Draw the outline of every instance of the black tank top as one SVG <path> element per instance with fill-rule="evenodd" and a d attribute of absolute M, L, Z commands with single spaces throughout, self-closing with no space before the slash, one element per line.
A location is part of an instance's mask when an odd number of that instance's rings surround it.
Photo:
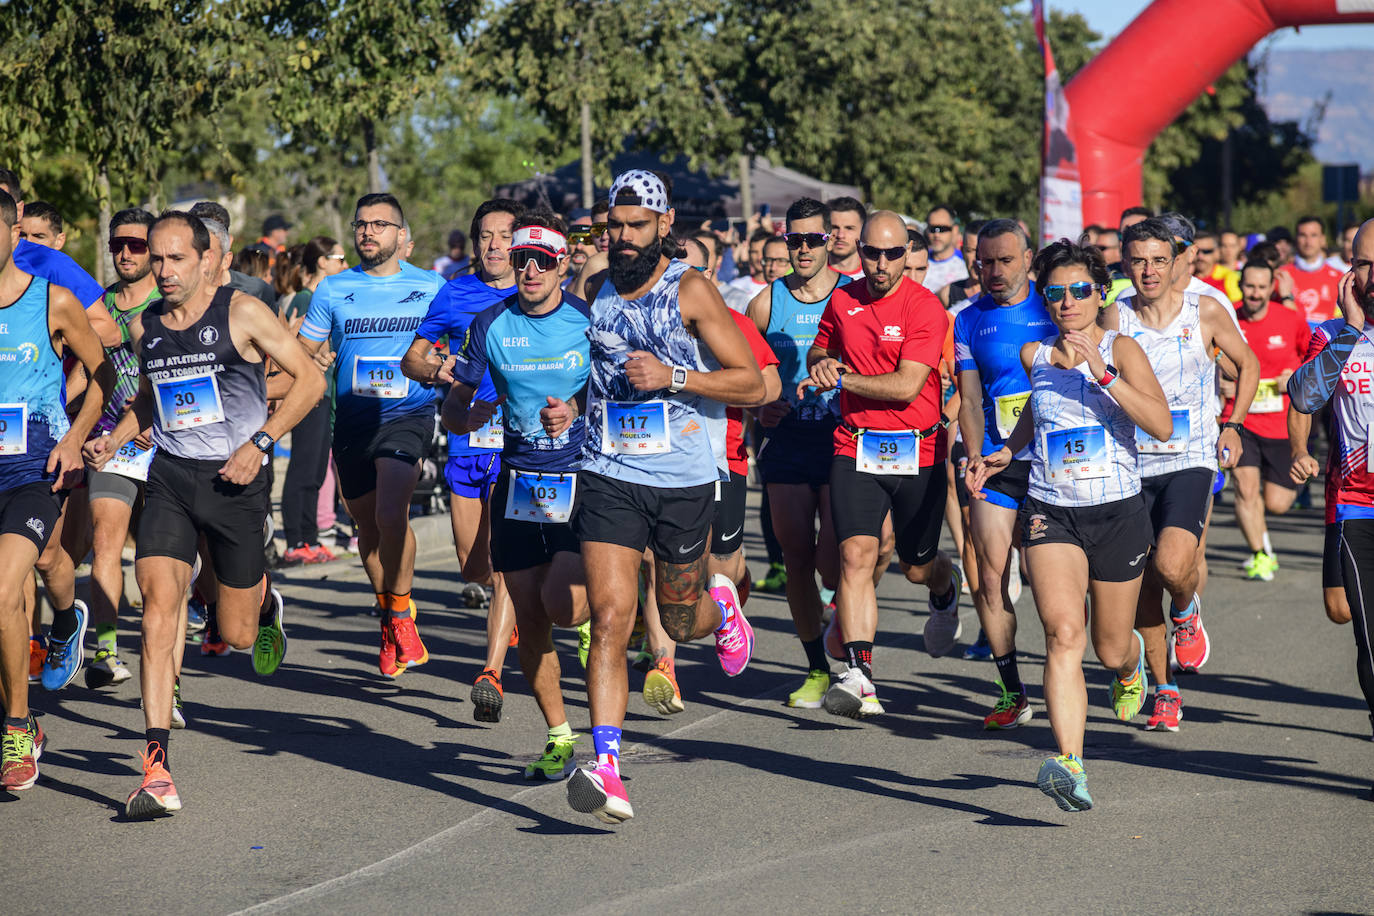
<path fill-rule="evenodd" d="M 220 286 L 201 318 L 183 331 L 166 328 L 163 316 L 173 308 L 162 299 L 151 304 L 142 314 L 143 330 L 139 353 L 142 374 L 149 380 L 154 392 L 153 441 L 157 449 L 178 457 L 200 460 L 226 460 L 262 426 L 267 416 L 265 364 L 245 361 L 234 346 L 229 329 L 230 301 L 234 290 Z"/>

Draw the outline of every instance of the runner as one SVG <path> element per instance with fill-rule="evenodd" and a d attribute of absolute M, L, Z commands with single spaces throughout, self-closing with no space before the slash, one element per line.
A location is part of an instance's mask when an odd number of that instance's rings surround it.
<path fill-rule="evenodd" d="M 1162 219 L 1150 218 L 1127 228 L 1123 238 L 1123 258 L 1136 293 L 1117 299 L 1115 327 L 1109 311 L 1102 316 L 1105 326 L 1134 339 L 1144 350 L 1166 394 L 1173 423 L 1171 435 L 1160 439 L 1139 432 L 1137 439 L 1143 497 L 1154 535 L 1148 573 L 1139 593 L 1138 631 L 1143 635 L 1148 666 L 1156 684 L 1155 705 L 1146 728 L 1176 731 L 1183 710 L 1171 669 L 1194 673 L 1210 658 L 1210 642 L 1200 614 L 1200 550 L 1205 538 L 1217 468 L 1232 468 L 1242 456 L 1240 432 L 1258 382 L 1258 362 L 1237 329 L 1231 309 L 1212 297 L 1179 290 L 1190 271 L 1179 234 Z M 1238 367 L 1233 417 L 1218 434 L 1215 357 L 1217 350 Z M 1164 590 L 1171 598 L 1169 621 L 1175 630 L 1170 638 L 1160 605 Z"/>
<path fill-rule="evenodd" d="M 959 424 L 965 448 L 970 455 L 989 455 L 1001 449 L 1030 397 L 1030 385 L 1020 359 L 1023 345 L 1049 337 L 1055 329 L 1035 284 L 1027 277 L 1032 261 L 1030 242 L 1013 220 L 998 219 L 988 222 L 978 235 L 975 266 L 986 293 L 962 310 L 952 323 L 961 402 Z M 981 627 L 996 665 L 1000 698 L 984 720 L 985 729 L 1014 728 L 1033 716 L 1019 672 L 1015 639 L 1017 624 L 1010 587 L 1017 563 L 1013 558 L 1018 515 L 1025 500 L 1030 471 L 1030 450 L 1026 447 L 1016 454 L 1011 464 L 988 482 L 980 499 L 970 501 L 969 520 L 979 587 L 973 596 Z"/>
<path fill-rule="evenodd" d="M 15 791 L 33 787 L 46 737 L 29 710 L 29 621 L 24 614 L 23 583 L 31 575 L 59 516 L 63 500 L 81 473 L 80 446 L 98 419 L 114 377 L 80 303 L 70 291 L 17 268 L 12 255 L 19 241 L 19 211 L 8 193 L 0 196 L 0 348 L 18 357 L 0 361 L 0 390 L 6 403 L 0 405 L 0 681 L 6 714 L 0 756 L 0 789 Z M 79 413 L 69 421 L 66 409 L 61 354 L 64 347 L 71 349 L 92 379 Z M 71 677 L 79 666 L 85 622 L 82 618 L 74 635 L 60 640 L 76 654 Z"/>
<path fill-rule="evenodd" d="M 560 290 L 569 268 L 567 241 L 561 221 L 548 212 L 534 212 L 517 218 L 509 251 L 518 281 L 517 294 L 479 313 L 470 324 L 453 368 L 455 382 L 443 403 L 445 426 L 460 435 L 485 426 L 497 405 L 475 396 L 485 380 L 492 384 L 502 405 L 504 436 L 502 471 L 491 498 L 498 514 L 492 524 L 491 549 L 493 565 L 509 589 L 521 635 L 518 651 L 520 665 L 549 728 L 543 754 L 524 769 L 525 779 L 562 779 L 574 771 L 574 735 L 568 723 L 560 683 L 560 666 L 552 641 L 552 626 L 576 626 L 588 619 L 585 581 L 579 543 L 571 531 L 570 517 L 579 495 L 578 478 L 585 426 L 589 318 L 586 304 Z"/>
<path fill-rule="evenodd" d="M 1266 262 L 1256 261 L 1245 264 L 1241 279 L 1242 300 L 1239 314 L 1243 335 L 1258 359 L 1260 379 L 1255 397 L 1239 433 L 1243 450 L 1232 474 L 1236 488 L 1234 511 L 1238 525 L 1251 553 L 1246 565 L 1247 578 L 1271 582 L 1279 566 L 1265 521 L 1265 514 L 1283 515 L 1291 508 L 1298 488 L 1291 475 L 1293 457 L 1289 441 L 1287 380 L 1304 359 L 1311 334 L 1302 316 L 1270 300 L 1274 285 L 1274 271 Z M 1230 419 L 1234 402 L 1230 400 L 1221 419 Z"/>
<path fill-rule="evenodd" d="M 501 678 L 508 649 L 515 639 L 515 613 L 501 574 L 492 571 L 490 549 L 491 508 L 490 493 L 501 474 L 502 420 L 498 410 L 487 425 L 466 436 L 450 435 L 444 475 L 450 489 L 450 516 L 456 552 L 465 586 L 462 597 L 467 606 L 475 609 L 488 601 L 483 585 L 493 587 L 487 614 L 487 653 L 483 669 L 476 677 L 470 695 L 476 721 L 499 723 L 503 701 Z M 523 207 L 512 200 L 498 198 L 484 202 L 476 210 L 470 227 L 478 265 L 475 271 L 460 276 L 444 285 L 433 299 L 400 365 L 410 379 L 426 384 L 451 384 L 454 354 L 443 357 L 433 351 L 434 345 L 447 337 L 450 352 L 461 345 L 473 317 L 513 294 L 516 283 L 510 252 L 514 221 L 524 213 Z M 477 387 L 477 398 L 490 403 L 497 399 L 490 378 Z"/>
<path fill-rule="evenodd" d="M 750 302 L 748 315 L 779 361 L 782 397 L 756 410 L 763 437 L 756 455 L 756 467 L 769 496 L 773 530 L 778 539 L 786 568 L 786 596 L 794 627 L 806 656 L 807 674 L 801 687 L 788 696 L 787 705 L 798 708 L 819 708 L 832 679 L 822 643 L 823 604 L 816 582 L 817 571 L 829 583 L 838 583 L 838 552 L 831 516 L 829 484 L 836 418 L 832 392 L 798 394 L 798 385 L 809 376 L 805 361 L 833 292 L 851 282 L 847 276 L 825 268 L 832 246 L 830 215 L 825 203 L 802 197 L 786 210 L 786 242 L 793 270 L 788 276 L 773 283 Z"/>
<path fill-rule="evenodd" d="M 269 308 L 254 298 L 214 284 L 209 232 L 199 218 L 182 211 L 165 211 L 148 231 L 152 271 L 163 299 L 150 305 L 131 329 L 140 364 L 140 390 L 109 435 L 92 440 L 85 448 L 88 465 L 99 472 L 128 443 L 150 426 L 156 453 L 152 459 L 138 531 L 136 573 L 143 598 L 141 680 L 147 746 L 143 756 L 143 782 L 126 801 L 126 816 L 143 819 L 182 808 L 169 770 L 168 737 L 174 703 L 176 642 L 184 642 L 180 611 L 191 583 L 198 537 L 205 536 L 218 580 L 218 617 L 221 636 L 234 648 L 253 648 L 253 668 L 262 677 L 276 672 L 287 650 L 281 597 L 272 586 L 262 547 L 262 525 L 269 508 L 264 466 L 266 453 L 318 400 L 324 389 L 323 377 Z M 264 361 L 270 358 L 296 381 L 279 406 L 268 418 Z"/>
<path fill-rule="evenodd" d="M 929 242 L 929 266 L 924 285 L 941 299 L 942 304 L 949 305 L 949 285 L 969 278 L 969 270 L 963 255 L 958 249 L 956 244 L 959 240 L 959 220 L 952 208 L 942 204 L 934 207 L 927 213 L 925 235 Z"/>
<path fill-rule="evenodd" d="M 828 258 L 830 268 L 854 281 L 865 279 L 863 264 L 859 254 L 860 235 L 868 213 L 863 204 L 854 198 L 845 196 L 834 198 L 825 203 L 830 212 L 831 236 Z"/>
<path fill-rule="evenodd" d="M 379 670 L 385 677 L 396 677 L 408 667 L 424 664 L 430 658 L 415 626 L 416 607 L 411 595 L 416 541 L 409 520 L 409 509 L 421 462 L 428 453 L 434 436 L 435 392 L 431 386 L 416 383 L 401 374 L 401 360 L 442 281 L 437 275 L 400 260 L 405 240 L 402 205 L 390 194 L 368 194 L 358 199 L 352 225 L 359 265 L 321 280 L 297 337 L 312 358 L 326 340 L 336 354 L 334 454 L 341 493 L 358 530 L 359 553 L 381 610 Z"/>
<path fill-rule="evenodd" d="M 727 676 L 742 673 L 753 651 L 753 632 L 741 610 L 734 584 L 721 575 L 706 581 L 706 551 L 715 492 L 724 464 L 716 451 L 726 403 L 759 403 L 766 392 L 744 339 L 710 281 L 684 263 L 669 260 L 664 249 L 674 221 L 669 188 L 658 174 L 636 169 L 619 175 L 612 186 L 608 225 L 611 244 L 609 275 L 591 283 L 591 371 L 580 501 L 573 517 L 574 530 L 582 544 L 592 618 L 592 638 L 587 678 L 596 762 L 574 773 L 567 791 L 571 807 L 612 824 L 634 816 L 619 775 L 620 741 L 628 690 L 625 657 L 634 621 L 638 570 L 643 549 L 652 546 L 656 560 L 655 584 L 660 618 L 668 635 L 679 642 L 715 633 L 719 659 Z M 720 369 L 709 370 L 701 347 L 708 347 Z"/>
<path fill-rule="evenodd" d="M 1021 347 L 1021 361 L 1033 392 L 1013 431 L 999 451 L 970 459 L 969 486 L 974 495 L 984 494 L 987 480 L 1007 468 L 1028 443 L 1032 452 L 1022 531 L 1035 600 L 1046 633 L 1045 705 L 1059 753 L 1041 764 L 1036 785 L 1066 812 L 1092 808 L 1082 757 L 1088 697 L 1082 665 L 1087 635 L 1083 595 L 1091 594 L 1093 649 L 1104 667 L 1115 672 L 1110 695 L 1115 716 L 1126 722 L 1140 710 L 1147 693 L 1144 642 L 1132 627 L 1150 534 L 1136 451 L 1136 428 L 1167 439 L 1171 425 L 1168 404 L 1141 346 L 1125 335 L 1099 327 L 1095 320 L 1111 278 L 1098 250 L 1061 240 L 1044 248 L 1032 263 L 1058 336 Z M 1126 231 L 1127 261 L 1132 257 L 1133 230 Z"/>
<path fill-rule="evenodd" d="M 951 645 L 958 633 L 959 574 L 938 545 L 946 493 L 946 455 L 938 367 L 949 320 L 935 295 L 902 276 L 909 237 L 899 214 L 878 210 L 864 224 L 859 249 L 867 279 L 833 292 L 807 357 L 809 375 L 796 386 L 799 399 L 811 388 L 839 391 L 840 421 L 834 432 L 834 455 L 830 471 L 831 514 L 840 553 L 840 584 L 836 596 L 838 630 L 843 634 L 846 671 L 825 693 L 822 705 L 829 713 L 863 719 L 883 712 L 872 681 L 872 655 L 878 608 L 874 577 L 884 520 L 890 512 L 897 553 L 907 580 L 928 586 L 930 616 L 925 627 L 927 645 Z"/>
<path fill-rule="evenodd" d="M 1340 528 L 1337 520 L 1339 471 L 1337 450 L 1328 447 L 1324 505 L 1324 525 L 1325 529 L 1322 563 L 1322 584 L 1324 608 L 1329 620 L 1337 624 L 1350 623 L 1352 616 L 1344 586 L 1339 546 Z M 1305 485 L 1321 471 L 1321 467 L 1308 450 L 1312 416 L 1298 411 L 1290 404 L 1288 415 L 1289 447 L 1292 458 L 1291 476 L 1296 485 Z M 1326 332 L 1320 325 L 1309 341 L 1304 361 L 1313 359 L 1330 342 Z"/>
<path fill-rule="evenodd" d="M 1326 262 L 1326 240 L 1324 222 L 1320 217 L 1309 215 L 1298 218 L 1296 225 L 1296 252 L 1292 262 L 1281 267 L 1279 271 L 1292 279 L 1292 291 L 1298 309 L 1312 328 L 1336 316 L 1338 285 L 1343 275 L 1342 271 Z"/>

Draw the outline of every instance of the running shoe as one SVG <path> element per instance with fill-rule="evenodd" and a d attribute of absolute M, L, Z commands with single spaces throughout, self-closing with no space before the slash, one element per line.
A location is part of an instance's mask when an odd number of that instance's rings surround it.
<path fill-rule="evenodd" d="M 1138 631 L 1132 630 L 1133 634 L 1137 640 L 1139 649 L 1138 659 L 1132 684 L 1125 684 L 1118 678 L 1114 677 L 1111 686 L 1111 704 L 1116 716 L 1120 721 L 1127 722 L 1136 716 L 1143 706 L 1148 690 L 1148 677 L 1146 672 L 1143 639 Z"/>
<path fill-rule="evenodd" d="M 284 552 L 278 565 L 280 567 L 292 567 L 316 562 L 314 549 L 308 545 L 302 544 L 295 547 L 290 548 Z"/>
<path fill-rule="evenodd" d="M 1175 668 L 1184 673 L 1196 673 L 1210 658 L 1210 641 L 1200 616 L 1200 598 L 1195 594 L 1190 606 L 1193 613 L 1181 620 L 1171 615 L 1171 622 L 1175 625 L 1169 644 L 1171 660 Z"/>
<path fill-rule="evenodd" d="M 675 676 L 673 660 L 665 656 L 658 660 L 653 670 L 649 671 L 644 681 L 643 696 L 646 704 L 664 715 L 668 715 L 683 712 L 685 708 Z"/>
<path fill-rule="evenodd" d="M 381 674 L 389 678 L 395 678 L 406 670 L 407 665 L 396 660 L 396 645 L 390 628 L 384 619 L 380 624 L 381 641 L 379 656 L 379 670 Z"/>
<path fill-rule="evenodd" d="M 273 587 L 270 592 L 274 609 L 271 625 L 259 625 L 259 631 L 252 650 L 253 667 L 256 673 L 262 676 L 269 676 L 275 673 L 283 660 L 287 650 L 287 640 L 283 626 L 284 603 L 281 594 Z"/>
<path fill-rule="evenodd" d="M 476 583 L 467 583 L 460 594 L 460 597 L 467 608 L 474 609 L 480 608 L 486 606 L 488 602 L 488 598 L 485 589 L 480 585 Z"/>
<path fill-rule="evenodd" d="M 835 589 L 820 587 L 819 594 L 822 605 L 828 607 L 833 610 L 833 605 Z"/>
<path fill-rule="evenodd" d="M 621 780 L 611 765 L 598 763 L 575 770 L 568 781 L 568 799 L 570 807 L 575 811 L 592 814 L 605 823 L 614 825 L 633 818 L 633 811 Z"/>
<path fill-rule="evenodd" d="M 35 683 L 40 681 L 44 663 L 47 655 L 46 640 L 40 636 L 30 636 L 29 668 L 29 683 Z"/>
<path fill-rule="evenodd" d="M 387 621 L 391 631 L 391 636 L 396 648 L 396 661 L 410 666 L 417 666 L 426 663 L 430 656 L 419 636 L 415 621 L 416 609 L 413 600 L 410 604 L 410 615 L 399 618 L 393 617 Z"/>
<path fill-rule="evenodd" d="M 839 680 L 831 685 L 824 695 L 822 703 L 824 709 L 831 714 L 860 719 L 880 714 L 884 711 L 876 696 L 876 690 L 870 679 L 858 667 L 850 667 L 840 676 Z"/>
<path fill-rule="evenodd" d="M 188 639 L 193 642 L 201 642 L 199 638 L 206 628 L 205 606 L 199 599 L 193 597 L 187 600 L 187 631 Z"/>
<path fill-rule="evenodd" d="M 524 771 L 524 779 L 531 780 L 543 778 L 548 781 L 556 781 L 566 778 L 576 769 L 574 745 L 579 736 L 575 735 L 550 737 L 540 757 L 527 765 Z"/>
<path fill-rule="evenodd" d="M 117 656 L 116 652 L 102 645 L 96 651 L 90 664 L 85 670 L 85 684 L 90 689 L 121 684 L 131 678 L 131 673 L 127 667 Z"/>
<path fill-rule="evenodd" d="M 844 637 L 838 619 L 838 615 L 836 612 L 831 618 L 824 633 L 824 648 L 826 653 L 830 658 L 841 661 L 846 660 L 846 654 L 844 648 Z"/>
<path fill-rule="evenodd" d="M 729 578 L 720 574 L 714 574 L 708 582 L 709 594 L 726 616 L 726 622 L 715 633 L 717 655 L 723 671 L 728 676 L 733 677 L 743 673 L 749 662 L 754 648 L 754 632 L 739 606 L 736 588 Z"/>
<path fill-rule="evenodd" d="M 974 643 L 964 651 L 963 656 L 964 660 L 990 660 L 992 657 L 992 649 L 984 631 L 980 628 L 977 638 Z"/>
<path fill-rule="evenodd" d="M 173 729 L 185 729 L 187 723 L 184 714 L 182 699 L 180 691 L 179 679 L 174 683 L 173 698 L 173 703 L 170 727 Z"/>
<path fill-rule="evenodd" d="M 752 583 L 753 589 L 768 593 L 781 593 L 785 591 L 786 583 L 786 570 L 783 563 L 771 563 L 765 577 Z"/>
<path fill-rule="evenodd" d="M 1053 800 L 1063 811 L 1078 812 L 1091 809 L 1093 802 L 1087 788 L 1086 776 L 1082 762 L 1076 755 L 1068 754 L 1047 758 L 1041 766 L 1037 778 L 1037 787 Z"/>
<path fill-rule="evenodd" d="M 182 806 L 169 772 L 165 766 L 165 756 L 160 747 L 150 755 L 146 751 L 141 754 L 144 772 L 142 784 L 129 797 L 126 803 L 126 816 L 132 819 L 147 819 L 181 810 Z"/>
<path fill-rule="evenodd" d="M 822 708 L 825 695 L 831 684 L 831 677 L 828 671 L 818 670 L 809 670 L 802 686 L 788 696 L 786 705 L 791 708 L 814 709 Z"/>
<path fill-rule="evenodd" d="M 962 631 L 959 613 L 959 602 L 962 585 L 962 574 L 957 565 L 951 567 L 953 584 L 953 599 L 950 606 L 942 609 L 935 606 L 933 598 L 928 599 L 929 616 L 925 624 L 923 632 L 926 650 L 932 657 L 939 658 L 953 651 Z"/>
<path fill-rule="evenodd" d="M 36 747 L 34 733 L 27 724 L 19 726 L 5 725 L 0 754 L 0 789 L 15 791 L 25 790 L 34 786 L 39 774 L 37 762 L 40 752 Z"/>
<path fill-rule="evenodd" d="M 1273 580 L 1275 571 L 1279 568 L 1277 561 L 1273 556 L 1262 551 L 1254 554 L 1242 564 L 1247 579 L 1269 582 Z"/>
<path fill-rule="evenodd" d="M 31 712 L 28 718 L 29 729 L 33 739 L 34 749 L 34 757 L 35 761 L 40 759 L 46 745 L 46 737 L 41 726 L 38 722 L 35 716 Z"/>
<path fill-rule="evenodd" d="M 1183 716 L 1180 696 L 1177 692 L 1157 689 L 1155 695 L 1155 701 L 1152 713 L 1146 725 L 1146 730 L 1166 730 L 1172 732 L 1179 732 L 1179 724 Z"/>
<path fill-rule="evenodd" d="M 78 599 L 73 603 L 77 619 L 77 627 L 69 639 L 60 641 L 48 635 L 48 651 L 40 678 L 42 685 L 46 690 L 53 691 L 63 689 L 74 680 L 82 665 L 84 657 L 84 637 L 89 621 L 89 612 L 84 602 Z"/>
<path fill-rule="evenodd" d="M 503 704 L 503 692 L 500 679 L 493 669 L 484 669 L 475 681 L 470 696 L 474 709 L 474 717 L 477 722 L 499 723 Z"/>
<path fill-rule="evenodd" d="M 312 562 L 317 564 L 331 562 L 337 559 L 337 555 L 326 546 L 322 544 L 311 545 L 314 552 L 314 558 Z"/>
<path fill-rule="evenodd" d="M 590 619 L 576 627 L 578 638 L 578 658 L 583 670 L 587 667 L 591 642 L 591 626 Z"/>
<path fill-rule="evenodd" d="M 654 658 L 653 654 L 649 649 L 647 639 L 647 633 L 641 637 L 638 651 L 632 663 L 632 667 L 639 672 L 646 673 L 652 669 L 654 665 Z M 588 630 L 588 640 L 590 640 L 590 630 Z"/>
<path fill-rule="evenodd" d="M 1002 694 L 991 712 L 984 720 L 984 730 L 995 730 L 1015 728 L 1029 721 L 1033 714 L 1024 691 L 1014 694 L 1009 692 L 999 679 L 997 685 Z"/>

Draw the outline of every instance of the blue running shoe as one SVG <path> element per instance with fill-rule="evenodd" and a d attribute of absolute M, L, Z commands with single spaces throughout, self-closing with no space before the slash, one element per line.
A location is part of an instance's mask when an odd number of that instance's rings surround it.
<path fill-rule="evenodd" d="M 967 660 L 990 660 L 992 657 L 992 650 L 985 634 L 981 628 L 980 629 L 976 641 L 965 650 L 962 657 Z"/>
<path fill-rule="evenodd" d="M 1072 812 L 1086 811 L 1092 808 L 1093 803 L 1086 786 L 1086 777 L 1082 762 L 1076 755 L 1070 754 L 1047 758 L 1040 768 L 1037 779 L 1037 787 L 1054 801 L 1062 810 Z"/>
<path fill-rule="evenodd" d="M 73 603 L 77 619 L 76 629 L 69 639 L 60 641 L 50 635 L 48 641 L 48 652 L 41 675 L 41 683 L 45 690 L 54 691 L 62 689 L 72 682 L 81 669 L 84 658 L 84 637 L 89 621 L 89 612 L 85 603 L 78 599 Z"/>

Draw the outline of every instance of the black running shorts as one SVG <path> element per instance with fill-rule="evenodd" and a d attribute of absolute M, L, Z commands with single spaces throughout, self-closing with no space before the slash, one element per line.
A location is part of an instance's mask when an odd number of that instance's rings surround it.
<path fill-rule="evenodd" d="M 1141 495 L 1135 495 L 1126 499 L 1093 506 L 1063 507 L 1045 503 L 1028 495 L 1022 510 L 1022 545 L 1029 550 L 1038 545 L 1059 543 L 1075 545 L 1083 551 L 1088 561 L 1090 579 L 1103 582 L 1120 582 L 1133 580 L 1144 573 L 1152 543 L 1149 521 Z"/>
<path fill-rule="evenodd" d="M 435 422 L 432 407 L 422 411 L 395 418 L 374 429 L 354 432 L 336 427 L 334 433 L 333 451 L 341 493 L 347 501 L 360 498 L 376 490 L 376 459 L 387 458 L 414 465 L 429 455 L 435 436 Z"/>
<path fill-rule="evenodd" d="M 944 462 L 921 468 L 916 476 L 870 474 L 856 470 L 855 458 L 849 456 L 836 456 L 831 466 L 830 489 L 832 519 L 838 543 L 855 536 L 880 537 L 884 516 L 891 510 L 896 540 L 896 551 L 901 561 L 912 566 L 923 566 L 936 556 L 943 521 L 947 487 L 946 466 Z"/>
<path fill-rule="evenodd" d="M 711 522 L 715 511 L 715 482 L 688 487 L 654 487 L 626 482 L 589 472 L 579 472 L 579 496 L 573 517 L 573 530 L 578 540 L 616 544 L 641 552 L 648 546 L 660 561 L 671 564 L 685 564 L 700 558 L 709 546 Z"/>

